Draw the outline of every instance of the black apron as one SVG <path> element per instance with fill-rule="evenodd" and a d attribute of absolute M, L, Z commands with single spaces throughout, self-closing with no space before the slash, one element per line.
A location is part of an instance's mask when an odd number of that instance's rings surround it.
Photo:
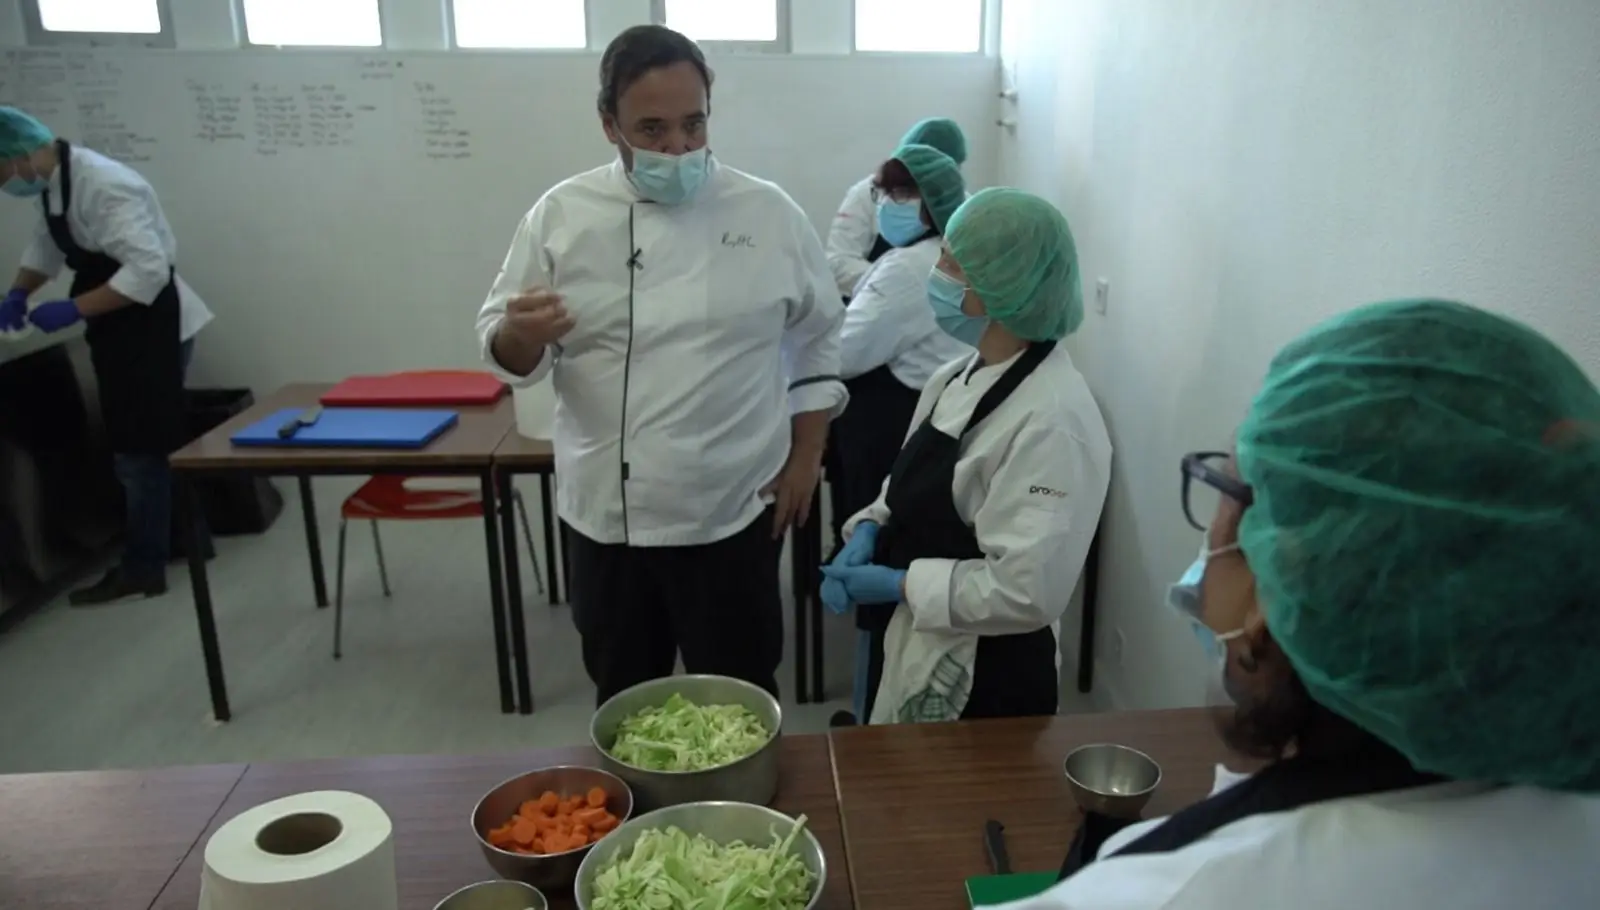
<path fill-rule="evenodd" d="M 1254 815 L 1288 811 L 1329 800 L 1394 791 L 1442 783 L 1446 778 L 1416 770 L 1404 756 L 1373 738 L 1360 749 L 1339 756 L 1315 758 L 1297 757 L 1278 761 L 1255 775 L 1174 814 L 1157 827 L 1116 852 L 1115 856 L 1172 852 L 1200 840 L 1224 826 Z M 1063 881 L 1097 859 L 1100 848 L 1113 834 L 1138 821 L 1115 819 L 1091 811 L 1080 826 L 1059 875 Z"/>
<path fill-rule="evenodd" d="M 151 304 L 131 303 L 108 313 L 88 318 L 86 333 L 109 445 L 113 453 L 166 455 L 183 443 L 183 385 L 182 381 L 179 296 L 175 280 L 170 274 L 168 283 Z M 56 140 L 61 188 L 61 215 L 53 214 L 49 190 L 43 194 L 42 201 L 47 230 L 75 276 L 69 293 L 74 297 L 105 284 L 123 267 L 121 263 L 103 253 L 86 251 L 72 236 L 67 215 L 72 203 L 71 147 L 65 140 Z"/>
<path fill-rule="evenodd" d="M 884 499 L 891 516 L 878 533 L 874 563 L 903 570 L 918 558 L 984 559 L 973 528 L 962 519 L 953 501 L 954 475 L 964 437 L 999 407 L 1054 349 L 1054 341 L 1031 345 L 982 396 L 957 438 L 937 430 L 932 423 L 933 410 L 902 447 L 893 465 Z M 1048 627 L 1024 634 L 979 637 L 971 689 L 962 719 L 1053 715 L 1058 707 L 1057 646 L 1053 631 Z M 897 604 L 857 606 L 857 626 L 872 634 L 867 689 L 867 718 L 870 714 L 883 671 L 883 637 Z M 959 371 L 950 381 L 965 381 L 966 371 Z"/>

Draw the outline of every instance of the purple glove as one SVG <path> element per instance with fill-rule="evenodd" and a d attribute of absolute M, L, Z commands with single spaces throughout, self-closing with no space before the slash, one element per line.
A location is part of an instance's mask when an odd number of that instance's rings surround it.
<path fill-rule="evenodd" d="M 81 320 L 82 316 L 75 301 L 70 299 L 43 302 L 28 313 L 28 319 L 44 332 L 51 333 L 68 327 Z"/>
<path fill-rule="evenodd" d="M 21 289 L 12 289 L 0 303 L 0 330 L 14 331 L 22 329 L 26 325 L 27 303 L 28 293 Z"/>

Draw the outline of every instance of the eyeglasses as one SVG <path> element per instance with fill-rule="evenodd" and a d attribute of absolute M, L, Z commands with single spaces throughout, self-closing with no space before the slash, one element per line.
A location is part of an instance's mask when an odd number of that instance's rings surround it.
<path fill-rule="evenodd" d="M 1195 452 L 1183 456 L 1181 463 L 1182 488 L 1181 495 L 1185 517 L 1193 528 L 1202 531 L 1207 530 L 1222 496 L 1233 499 L 1245 507 L 1253 503 L 1253 493 L 1249 485 L 1225 471 L 1225 466 L 1232 456 L 1225 452 Z"/>

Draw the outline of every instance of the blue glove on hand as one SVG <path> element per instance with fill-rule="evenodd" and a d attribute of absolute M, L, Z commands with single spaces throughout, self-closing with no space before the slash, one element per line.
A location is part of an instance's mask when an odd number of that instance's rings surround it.
<path fill-rule="evenodd" d="M 820 596 L 823 604 L 835 615 L 841 615 L 848 612 L 852 605 L 843 582 L 837 579 L 825 577 L 820 586 Z"/>
<path fill-rule="evenodd" d="M 64 299 L 41 303 L 28 314 L 28 318 L 35 326 L 48 333 L 58 331 L 74 324 L 83 318 L 74 300 Z"/>
<path fill-rule="evenodd" d="M 849 600 L 860 605 L 899 604 L 902 599 L 902 585 L 907 572 L 873 564 L 856 567 L 845 567 L 827 566 L 822 569 L 825 578 L 842 582 Z"/>
<path fill-rule="evenodd" d="M 856 525 L 849 539 L 831 565 L 838 567 L 859 567 L 870 563 L 874 554 L 879 525 L 871 521 L 862 521 Z"/>
<path fill-rule="evenodd" d="M 16 331 L 22 329 L 26 325 L 27 303 L 28 293 L 20 289 L 12 289 L 0 303 L 0 330 Z"/>

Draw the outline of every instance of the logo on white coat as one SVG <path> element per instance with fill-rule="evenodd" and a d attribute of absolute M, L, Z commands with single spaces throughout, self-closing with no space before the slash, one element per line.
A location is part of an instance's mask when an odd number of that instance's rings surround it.
<path fill-rule="evenodd" d="M 1043 495 L 1058 498 L 1066 498 L 1068 494 L 1066 492 L 1054 489 L 1046 486 L 1035 485 L 1030 487 L 1029 492 L 1031 494 Z"/>
<path fill-rule="evenodd" d="M 756 248 L 756 244 L 752 236 L 748 234 L 737 234 L 730 232 L 724 232 L 721 239 L 722 246 L 733 248 L 747 248 L 752 249 Z"/>

